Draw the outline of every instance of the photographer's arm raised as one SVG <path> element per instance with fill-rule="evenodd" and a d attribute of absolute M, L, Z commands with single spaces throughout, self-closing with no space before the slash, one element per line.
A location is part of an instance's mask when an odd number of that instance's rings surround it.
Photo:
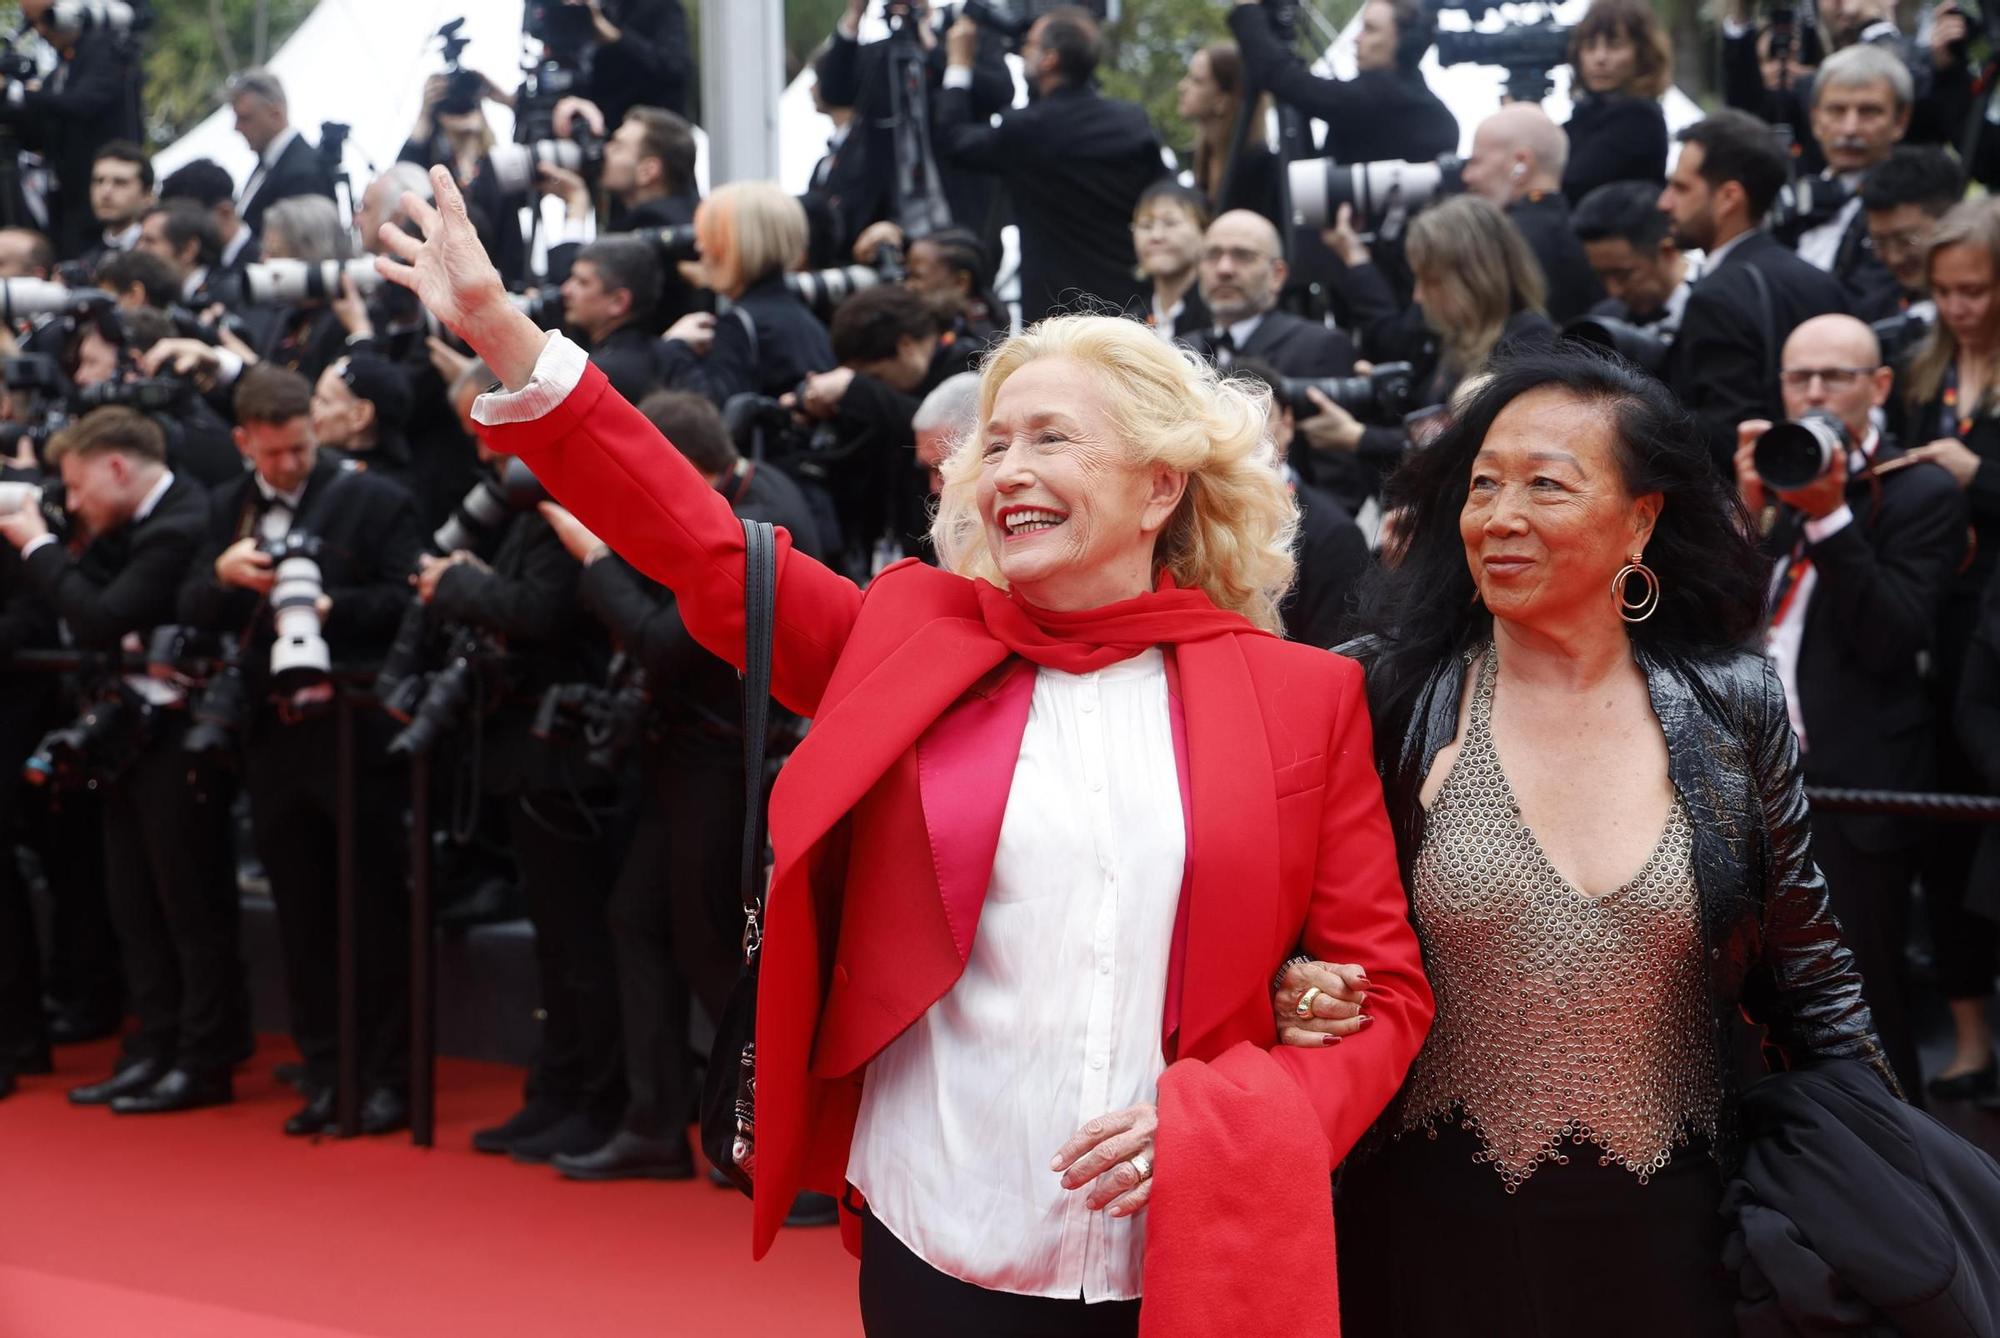
<path fill-rule="evenodd" d="M 490 446 L 522 455 L 549 492 L 633 565 L 676 592 L 689 629 L 712 652 L 740 666 L 743 653 L 744 540 L 740 524 L 723 497 L 626 402 L 570 341 L 543 331 L 509 306 L 504 289 L 469 221 L 461 195 L 448 172 L 432 169 L 437 208 L 406 193 L 403 203 L 423 238 L 385 228 L 381 238 L 390 255 L 376 260 L 382 275 L 408 289 L 482 357 L 512 395 L 482 397 L 474 406 Z M 789 537 L 780 531 L 775 696 L 794 712 L 813 715 L 860 605 L 861 593 L 853 584 L 791 549 Z"/>

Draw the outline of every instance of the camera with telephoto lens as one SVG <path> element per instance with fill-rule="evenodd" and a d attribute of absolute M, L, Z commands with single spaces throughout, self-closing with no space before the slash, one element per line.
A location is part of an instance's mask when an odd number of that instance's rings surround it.
<path fill-rule="evenodd" d="M 1295 225 L 1316 231 L 1333 226 L 1341 204 L 1351 205 L 1355 228 L 1395 232 L 1400 228 L 1384 228 L 1394 218 L 1405 218 L 1433 199 L 1461 192 L 1463 162 L 1456 154 L 1445 154 L 1434 160 L 1422 162 L 1386 160 L 1344 165 L 1330 158 L 1297 160 L 1286 167 Z"/>
<path fill-rule="evenodd" d="M 526 142 L 496 144 L 488 155 L 501 192 L 510 195 L 526 192 L 535 184 L 538 169 L 545 164 L 574 172 L 593 182 L 602 166 L 603 144 L 580 115 L 573 120 L 569 138 L 550 137 Z"/>
<path fill-rule="evenodd" d="M 95 31 L 106 31 L 121 37 L 146 26 L 133 6 L 120 0 L 56 0 L 47 13 L 48 24 L 54 31 L 79 34 Z"/>
<path fill-rule="evenodd" d="M 181 405 L 191 390 L 189 383 L 171 376 L 113 378 L 77 389 L 70 397 L 70 403 L 76 415 L 80 416 L 98 408 L 113 406 L 129 407 L 147 413 L 166 413 Z"/>
<path fill-rule="evenodd" d="M 722 408 L 723 423 L 742 458 L 784 464 L 787 468 L 812 458 L 837 456 L 842 443 L 840 431 L 832 421 L 806 421 L 779 399 L 746 391 L 731 397 Z M 794 396 L 803 398 L 803 383 Z"/>
<path fill-rule="evenodd" d="M 10 35 L 0 35 L 0 78 L 22 83 L 38 78 L 40 74 L 39 64 L 33 56 L 19 50 L 16 45 L 29 29 L 25 24 L 20 32 Z"/>
<path fill-rule="evenodd" d="M 44 525 L 59 542 L 66 540 L 69 534 L 69 517 L 60 480 L 51 479 L 44 482 L 10 481 L 0 482 L 0 514 L 14 514 L 33 504 Z"/>
<path fill-rule="evenodd" d="M 1907 311 L 1872 322 L 1870 327 L 1879 344 L 1882 364 L 1896 364 L 1929 335 L 1935 323 L 1932 319 L 1919 312 Z"/>
<path fill-rule="evenodd" d="M 1843 420 L 1825 409 L 1811 409 L 1797 419 L 1775 425 L 1758 437 L 1753 448 L 1754 469 L 1761 480 L 1776 492 L 1789 492 L 1804 488 L 1826 475 L 1851 447 L 1851 439 Z"/>
<path fill-rule="evenodd" d="M 0 278 L 0 319 L 10 324 L 64 311 L 72 305 L 73 290 L 54 280 L 23 276 Z"/>
<path fill-rule="evenodd" d="M 423 691 L 405 727 L 389 742 L 388 753 L 400 756 L 428 754 L 443 736 L 457 728 L 466 718 L 475 698 L 485 703 L 498 700 L 502 654 L 488 636 L 475 629 L 461 626 L 455 630 L 443 667 L 423 681 Z"/>
<path fill-rule="evenodd" d="M 484 474 L 427 542 L 426 553 L 437 558 L 461 550 L 482 554 L 491 550 L 509 518 L 548 499 L 548 495 L 525 462 L 510 457 L 495 473 Z M 377 701 L 392 718 L 407 723 L 413 718 L 426 692 L 422 673 L 430 640 L 427 606 L 413 598 L 405 610 L 373 685 Z"/>
<path fill-rule="evenodd" d="M 1416 378 L 1412 364 L 1405 362 L 1379 364 L 1366 374 L 1340 377 L 1301 378 L 1284 377 L 1281 382 L 1283 402 L 1290 406 L 1297 417 L 1310 417 L 1320 411 L 1308 392 L 1316 390 L 1357 418 L 1365 420 L 1397 421 L 1415 406 Z"/>
<path fill-rule="evenodd" d="M 88 706 L 77 721 L 46 733 L 23 764 L 23 777 L 31 784 L 62 790 L 97 787 L 115 779 L 134 763 L 152 736 L 153 707 L 128 685 L 119 681 L 111 691 Z"/>
<path fill-rule="evenodd" d="M 481 77 L 476 71 L 465 70 L 461 63 L 462 54 L 470 41 L 460 33 L 465 21 L 462 15 L 442 25 L 436 35 L 441 44 L 447 85 L 444 95 L 436 105 L 436 111 L 451 115 L 463 115 L 480 110 L 482 101 L 483 85 Z"/>
<path fill-rule="evenodd" d="M 288 304 L 308 300 L 332 300 L 342 296 L 342 275 L 352 282 L 358 294 L 368 297 L 382 287 L 383 282 L 372 258 L 311 262 L 286 258 L 251 263 L 244 267 L 243 282 L 246 301 L 259 305 Z"/>
<path fill-rule="evenodd" d="M 1537 103 L 1553 90 L 1552 71 L 1568 63 L 1572 29 L 1549 18 L 1529 23 L 1510 23 L 1495 31 L 1457 31 L 1440 28 L 1435 33 L 1437 60 L 1442 67 L 1466 64 L 1497 66 L 1505 71 L 1504 87 L 1508 96 L 1519 102 Z M 1443 6 L 1471 11 L 1477 17 L 1490 13 L 1496 6 L 1484 2 Z"/>
<path fill-rule="evenodd" d="M 1615 318 L 1585 316 L 1573 320 L 1563 327 L 1562 337 L 1613 354 L 1656 377 L 1663 373 L 1671 347 L 1671 339 L 1650 329 Z"/>
<path fill-rule="evenodd" d="M 1801 231 L 1833 220 L 1853 197 L 1853 189 L 1838 177 L 1801 176 L 1780 187 L 1768 213 L 1766 226 L 1773 232 Z"/>
<path fill-rule="evenodd" d="M 621 658 L 613 667 L 610 687 L 587 684 L 556 684 L 544 691 L 531 727 L 532 736 L 547 742 L 581 746 L 586 765 L 615 775 L 634 746 L 645 739 L 654 704 L 644 669 Z"/>
<path fill-rule="evenodd" d="M 881 284 L 901 283 L 907 277 L 902 258 L 894 248 L 885 244 L 877 249 L 873 266 L 856 264 L 815 271 L 788 272 L 783 277 L 786 287 L 816 314 L 826 319 L 844 302 L 857 293 Z"/>
<path fill-rule="evenodd" d="M 262 549 L 273 561 L 274 583 L 268 596 L 277 635 L 271 650 L 270 671 L 274 690 L 296 700 L 302 692 L 328 683 L 331 673 L 331 652 L 324 638 L 317 604 L 324 594 L 323 577 L 318 561 L 321 545 L 315 537 L 294 531 L 280 540 L 263 544 Z"/>
<path fill-rule="evenodd" d="M 692 261 L 699 258 L 700 252 L 695 227 L 691 224 L 676 224 L 637 229 L 621 234 L 606 234 L 605 240 L 625 236 L 646 242 L 653 246 L 661 263 L 670 266 L 683 261 Z"/>

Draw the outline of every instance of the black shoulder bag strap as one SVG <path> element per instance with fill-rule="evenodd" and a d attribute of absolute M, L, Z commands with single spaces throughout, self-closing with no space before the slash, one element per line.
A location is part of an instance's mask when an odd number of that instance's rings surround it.
<path fill-rule="evenodd" d="M 745 541 L 743 719 L 746 806 L 739 887 L 743 916 L 744 967 L 718 1019 L 701 1102 L 701 1144 L 707 1160 L 743 1192 L 752 1192 L 755 1164 L 755 1033 L 764 905 L 759 886 L 764 860 L 764 773 L 770 710 L 775 611 L 776 557 L 775 529 L 766 522 L 742 520 Z"/>
<path fill-rule="evenodd" d="M 746 813 L 740 874 L 740 892 L 745 918 L 744 947 L 747 961 L 754 960 L 761 943 L 762 899 L 757 886 L 763 863 L 763 781 L 769 725 L 775 606 L 775 529 L 768 522 L 742 520 L 746 546 L 745 616 L 745 664 L 743 682 L 743 730 L 745 759 Z"/>

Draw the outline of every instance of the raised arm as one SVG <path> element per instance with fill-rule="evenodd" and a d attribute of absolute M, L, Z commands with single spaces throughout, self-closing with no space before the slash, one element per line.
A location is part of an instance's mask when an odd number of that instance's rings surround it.
<path fill-rule="evenodd" d="M 382 275 L 408 289 L 488 363 L 508 394 L 483 396 L 474 409 L 493 448 L 522 455 L 549 492 L 637 569 L 675 591 L 689 630 L 712 654 L 742 666 L 744 550 L 741 526 L 725 499 L 561 335 L 550 335 L 514 310 L 467 217 L 462 197 L 447 171 L 431 170 L 436 209 L 407 193 L 402 203 L 422 232 L 421 241 L 389 228 L 383 235 L 391 254 L 376 261 Z M 862 598 L 855 585 L 794 550 L 780 531 L 774 694 L 789 710 L 811 716 L 846 638 Z"/>

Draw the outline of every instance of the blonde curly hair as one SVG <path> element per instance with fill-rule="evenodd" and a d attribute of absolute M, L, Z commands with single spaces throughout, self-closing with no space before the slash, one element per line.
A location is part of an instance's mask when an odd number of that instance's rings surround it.
<path fill-rule="evenodd" d="M 1187 475 L 1186 492 L 1158 540 L 1154 563 L 1184 588 L 1201 588 L 1218 607 L 1237 612 L 1265 631 L 1280 631 L 1279 605 L 1296 575 L 1293 545 L 1298 525 L 1297 506 L 1271 458 L 1267 421 L 1270 392 L 1254 382 L 1224 378 L 1192 354 L 1169 346 L 1137 322 L 1121 317 L 1079 315 L 1050 318 L 1010 338 L 988 357 L 981 374 L 977 426 L 941 464 L 942 489 L 931 529 L 933 544 L 945 569 L 1004 587 L 1006 583 L 987 542 L 976 499 L 984 437 L 1000 387 L 1013 373 L 1038 358 L 1069 358 L 1092 368 L 1110 393 L 1110 414 L 1135 466 L 1164 465 Z"/>

